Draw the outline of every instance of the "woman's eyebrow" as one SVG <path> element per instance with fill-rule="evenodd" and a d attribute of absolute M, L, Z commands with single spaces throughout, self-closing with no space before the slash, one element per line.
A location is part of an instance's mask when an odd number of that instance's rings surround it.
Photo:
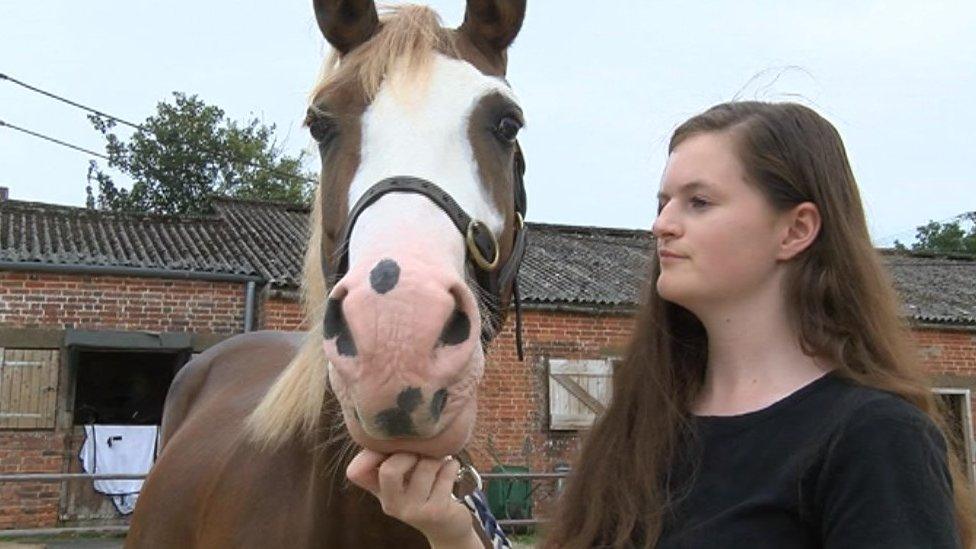
<path fill-rule="evenodd" d="M 693 192 L 704 189 L 709 191 L 710 187 L 707 183 L 699 180 L 695 180 L 679 186 L 677 194 Z M 658 200 L 666 199 L 671 196 L 661 190 L 657 195 Z"/>

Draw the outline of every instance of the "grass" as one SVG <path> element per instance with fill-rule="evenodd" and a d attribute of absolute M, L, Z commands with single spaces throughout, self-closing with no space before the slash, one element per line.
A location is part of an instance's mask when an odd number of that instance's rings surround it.
<path fill-rule="evenodd" d="M 537 542 L 537 534 L 533 533 L 528 534 L 515 534 L 508 536 L 509 540 L 513 543 L 513 547 L 517 549 L 526 548 L 534 548 Z"/>

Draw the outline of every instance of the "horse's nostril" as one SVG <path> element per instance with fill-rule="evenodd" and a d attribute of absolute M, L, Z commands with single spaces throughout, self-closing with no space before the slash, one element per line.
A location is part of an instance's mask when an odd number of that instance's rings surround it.
<path fill-rule="evenodd" d="M 357 353 L 356 347 L 342 311 L 342 302 L 337 299 L 329 299 L 327 303 L 326 308 L 323 325 L 323 331 L 325 339 L 329 339 L 336 338 L 336 344 L 339 354 L 345 356 L 355 356 Z"/>
<path fill-rule="evenodd" d="M 327 340 L 337 336 L 344 327 L 344 321 L 342 311 L 341 301 L 330 298 L 327 302 L 323 324 L 324 336 Z"/>
<path fill-rule="evenodd" d="M 435 392 L 431 400 L 430 408 L 431 416 L 435 421 L 438 421 L 448 399 L 448 394 L 447 390 L 442 388 Z"/>
<path fill-rule="evenodd" d="M 468 339 L 471 329 L 471 323 L 468 315 L 459 309 L 456 309 L 445 325 L 439 339 L 439 343 L 446 345 L 456 345 L 462 343 Z"/>

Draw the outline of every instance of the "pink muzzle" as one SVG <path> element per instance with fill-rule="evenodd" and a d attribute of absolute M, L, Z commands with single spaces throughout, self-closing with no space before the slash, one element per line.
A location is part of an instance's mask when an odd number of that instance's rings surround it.
<path fill-rule="evenodd" d="M 357 443 L 378 451 L 413 451 L 433 455 L 442 455 L 464 446 L 473 423 L 475 404 L 474 392 L 483 370 L 484 359 L 480 344 L 481 320 L 474 296 L 458 274 L 441 266 L 435 267 L 423 260 L 419 251 L 401 256 L 363 258 L 334 286 L 327 304 L 324 328 L 324 352 L 331 365 L 330 382 L 342 406 L 347 426 Z"/>

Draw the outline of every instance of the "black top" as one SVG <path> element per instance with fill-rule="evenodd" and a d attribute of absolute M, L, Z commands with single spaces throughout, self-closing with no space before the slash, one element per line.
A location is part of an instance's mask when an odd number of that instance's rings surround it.
<path fill-rule="evenodd" d="M 686 487 L 666 520 L 658 548 L 814 548 L 818 547 L 953 548 L 960 546 L 953 516 L 954 510 L 945 439 L 928 417 L 912 405 L 892 394 L 854 384 L 830 373 L 765 409 L 733 417 L 701 416 L 693 420 L 697 439 L 693 456 L 675 470 L 675 487 Z M 689 476 L 689 464 L 698 462 L 697 472 Z"/>

